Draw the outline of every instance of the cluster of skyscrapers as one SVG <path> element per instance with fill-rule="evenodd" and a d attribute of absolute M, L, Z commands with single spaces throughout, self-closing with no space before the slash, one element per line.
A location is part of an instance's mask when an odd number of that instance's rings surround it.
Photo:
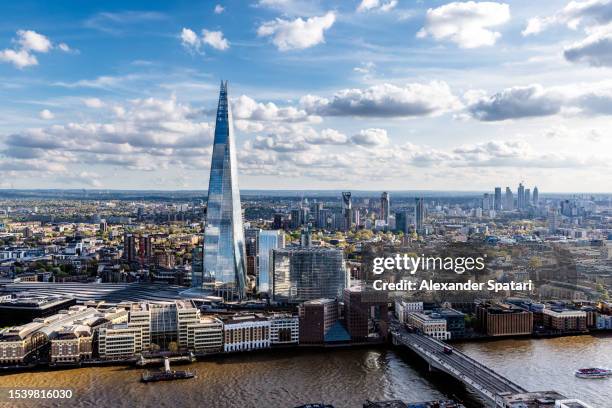
<path fill-rule="evenodd" d="M 526 210 L 531 206 L 537 206 L 539 203 L 539 193 L 537 185 L 533 190 L 533 193 L 521 183 L 518 185 L 516 200 L 510 187 L 506 187 L 504 196 L 502 198 L 502 191 L 501 187 L 495 187 L 494 194 L 484 193 L 482 201 L 482 209 L 486 211 L 491 210 L 499 211 Z"/>

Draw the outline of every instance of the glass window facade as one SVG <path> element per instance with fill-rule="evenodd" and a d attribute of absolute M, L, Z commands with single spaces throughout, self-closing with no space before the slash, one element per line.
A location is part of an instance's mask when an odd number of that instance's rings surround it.
<path fill-rule="evenodd" d="M 272 250 L 273 273 L 272 290 L 272 297 L 274 301 L 285 303 L 297 303 L 320 298 L 340 298 L 346 285 L 346 273 L 342 250 L 327 248 L 312 248 L 279 249 Z"/>
<path fill-rule="evenodd" d="M 204 268 L 201 283 L 203 289 L 212 290 L 226 299 L 240 299 L 245 296 L 246 278 L 244 235 L 243 229 L 240 196 L 238 187 L 236 155 L 231 110 L 228 102 L 227 81 L 221 83 L 221 87 L 216 119 L 216 123 L 208 192 L 208 200 L 204 242 Z"/>

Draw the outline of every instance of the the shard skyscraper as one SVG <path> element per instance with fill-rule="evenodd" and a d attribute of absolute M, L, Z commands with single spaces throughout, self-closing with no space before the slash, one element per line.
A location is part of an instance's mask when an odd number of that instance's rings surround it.
<path fill-rule="evenodd" d="M 228 101 L 227 81 L 222 81 L 221 86 L 217 112 L 208 193 L 208 200 L 204 241 L 204 264 L 202 282 L 202 289 L 212 289 L 218 295 L 228 300 L 242 299 L 245 295 L 246 285 L 245 250 L 241 205 L 237 176 L 236 150 L 234 136 L 231 110 Z"/>

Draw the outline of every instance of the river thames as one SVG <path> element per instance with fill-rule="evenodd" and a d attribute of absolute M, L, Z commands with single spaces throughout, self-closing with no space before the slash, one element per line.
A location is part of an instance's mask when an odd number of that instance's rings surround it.
<path fill-rule="evenodd" d="M 361 406 L 365 400 L 401 399 L 408 402 L 457 397 L 463 400 L 469 406 L 479 406 L 478 402 L 460 385 L 441 374 L 429 373 L 426 366 L 409 352 L 380 348 L 357 348 L 359 349 L 299 350 L 283 350 L 238 354 L 182 366 L 197 370 L 198 379 L 164 383 L 144 384 L 138 382 L 142 369 L 112 366 L 13 374 L 0 377 L 0 387 L 5 388 L 61 388 L 73 390 L 74 396 L 70 401 L 56 402 L 0 403 L 5 406 L 152 407 L 272 407 L 287 408 L 310 402 L 325 402 L 339 408 Z M 574 369 L 591 366 L 612 367 L 612 336 L 581 336 L 550 339 L 501 340 L 459 344 L 458 348 L 531 391 L 553 389 L 572 397 L 580 398 L 596 407 L 612 407 L 612 378 L 601 380 L 587 380 L 574 377 Z"/>

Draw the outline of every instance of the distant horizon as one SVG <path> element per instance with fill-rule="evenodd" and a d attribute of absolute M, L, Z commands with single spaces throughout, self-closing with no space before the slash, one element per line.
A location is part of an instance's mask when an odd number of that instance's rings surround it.
<path fill-rule="evenodd" d="M 381 189 L 376 190 L 364 189 L 279 189 L 261 188 L 257 189 L 249 188 L 240 190 L 241 195 L 252 193 L 290 193 L 294 194 L 307 193 L 317 194 L 324 193 L 332 193 L 339 194 L 344 191 L 349 191 L 353 194 L 378 194 L 385 192 L 400 194 L 428 193 L 437 194 L 480 194 L 493 192 L 495 187 L 493 187 L 489 190 L 455 190 L 433 189 L 429 190 L 421 189 L 394 190 L 388 189 L 385 190 Z M 152 193 L 162 193 L 166 194 L 177 193 L 200 193 L 207 194 L 207 189 L 114 189 L 92 188 L 69 188 L 65 189 L 59 188 L 0 188 L 0 199 L 3 192 L 76 192 L 117 193 L 127 193 L 134 192 L 141 193 L 145 192 Z M 612 191 L 608 192 L 578 191 L 542 191 L 539 189 L 540 196 L 561 195 L 612 195 Z M 495 186 L 504 189 L 506 186 Z M 513 194 L 516 195 L 516 190 L 512 190 Z M 502 190 L 502 194 L 505 194 L 505 190 Z"/>

